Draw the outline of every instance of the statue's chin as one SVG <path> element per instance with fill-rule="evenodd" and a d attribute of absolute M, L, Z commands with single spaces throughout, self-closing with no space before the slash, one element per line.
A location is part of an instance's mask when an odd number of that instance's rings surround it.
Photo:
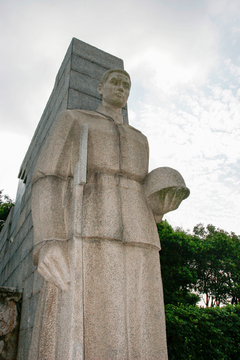
<path fill-rule="evenodd" d="M 109 107 L 117 109 L 121 109 L 125 106 L 127 101 L 126 102 L 125 98 L 119 96 L 118 98 L 116 95 L 115 99 L 114 99 L 109 100 L 108 98 L 106 102 L 106 99 L 104 100 L 105 104 L 103 105 L 108 106 L 109 106 Z"/>

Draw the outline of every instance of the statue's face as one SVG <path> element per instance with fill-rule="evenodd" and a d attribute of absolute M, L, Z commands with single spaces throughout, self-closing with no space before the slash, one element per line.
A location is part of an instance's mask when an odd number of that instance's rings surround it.
<path fill-rule="evenodd" d="M 114 107 L 118 108 L 122 108 L 127 102 L 128 96 L 129 98 L 130 87 L 130 83 L 129 79 L 125 74 L 116 72 L 116 73 L 112 72 L 109 76 L 107 80 L 104 84 L 99 84 L 98 88 L 98 92 L 102 95 L 102 100 L 108 104 Z"/>

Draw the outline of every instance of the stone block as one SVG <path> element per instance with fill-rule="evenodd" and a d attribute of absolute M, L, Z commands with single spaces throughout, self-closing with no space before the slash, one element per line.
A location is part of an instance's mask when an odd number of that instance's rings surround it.
<path fill-rule="evenodd" d="M 40 293 L 36 293 L 35 295 L 30 298 L 29 305 L 29 318 L 28 325 L 29 323 L 29 328 L 32 328 L 34 325 L 35 316 L 38 304 L 39 294 Z"/>
<path fill-rule="evenodd" d="M 56 101 L 62 100 L 63 94 L 67 91 L 69 87 L 70 73 L 71 69 L 70 67 L 70 63 L 69 61 L 68 67 L 65 71 L 59 82 L 57 87 L 53 90 L 52 97 L 52 98 L 47 107 L 46 113 L 44 117 L 46 123 L 47 120 L 48 122 L 49 114 L 53 112 Z M 47 125 L 42 122 L 41 126 Z"/>
<path fill-rule="evenodd" d="M 16 275 L 14 275 L 14 286 L 20 291 L 24 290 L 23 289 L 23 284 L 24 280 L 23 273 L 23 266 L 21 262 L 18 267 L 17 267 L 15 271 Z"/>
<path fill-rule="evenodd" d="M 46 108 L 46 111 L 43 118 L 44 121 L 42 121 L 41 126 L 45 126 L 48 121 L 49 116 L 53 111 L 55 103 L 60 99 L 60 102 L 63 95 L 68 89 L 69 87 L 69 80 L 71 68 L 70 67 L 70 61 L 68 64 L 68 68 L 66 69 L 65 70 L 56 87 L 56 84 L 51 95 L 51 102 L 50 100 Z M 44 123 L 45 121 L 45 125 Z"/>
<path fill-rule="evenodd" d="M 68 64 L 71 62 L 72 52 L 72 45 L 73 39 L 69 46 L 64 58 L 61 65 L 56 77 L 56 84 L 58 84 L 59 79 L 60 79 L 65 71 L 66 68 L 68 68 Z"/>
<path fill-rule="evenodd" d="M 13 274 L 8 271 L 7 278 L 6 282 L 5 282 L 4 286 L 9 287 L 13 287 L 14 286 L 12 276 L 11 275 Z M 10 262 L 9 264 L 11 265 Z"/>
<path fill-rule="evenodd" d="M 16 234 L 17 233 L 18 233 L 20 228 L 21 228 L 23 221 L 22 223 L 22 219 L 20 220 L 20 224 L 19 222 L 20 208 L 18 208 L 16 212 L 17 213 L 14 213 L 13 221 L 12 222 L 11 227 L 10 238 L 15 236 Z"/>
<path fill-rule="evenodd" d="M 17 276 L 19 272 L 20 269 L 18 269 L 19 268 L 21 263 L 16 262 L 16 260 L 12 259 L 10 259 L 9 264 L 9 275 L 8 282 L 9 280 L 8 286 L 15 287 L 17 287 L 17 283 L 16 285 L 17 280 Z M 17 272 L 17 268 L 18 270 Z M 21 268 L 22 270 L 22 267 Z"/>
<path fill-rule="evenodd" d="M 36 269 L 36 268 L 35 266 L 34 276 L 33 291 L 33 295 L 38 294 L 41 289 L 42 284 L 43 280 L 43 278 Z"/>
<path fill-rule="evenodd" d="M 32 273 L 29 277 L 24 280 L 23 285 L 24 290 L 23 295 L 23 301 L 25 301 L 31 297 L 33 293 L 33 287 L 34 277 L 34 273 Z"/>
<path fill-rule="evenodd" d="M 4 286 L 11 287 L 11 285 L 9 279 L 9 278 L 11 274 L 11 263 L 8 261 L 5 268 L 6 274 L 5 273 L 6 278 Z"/>
<path fill-rule="evenodd" d="M 55 102 L 54 102 L 52 111 L 49 117 L 48 121 L 51 125 L 52 126 L 57 117 L 61 111 L 67 109 L 65 108 L 62 109 L 62 105 L 66 96 L 67 96 L 69 90 L 65 87 L 61 89 L 61 96 L 58 97 Z M 50 127 L 49 128 L 50 130 Z"/>
<path fill-rule="evenodd" d="M 107 69 L 103 67 L 93 63 L 88 60 L 85 59 L 80 56 L 73 54 L 72 59 L 72 70 L 79 72 L 81 74 L 89 76 L 90 73 L 91 75 L 91 77 L 96 80 L 99 81 L 101 78 L 103 74 Z"/>
<path fill-rule="evenodd" d="M 22 240 L 18 229 L 18 232 L 14 232 L 14 233 L 11 237 L 12 242 L 11 246 L 13 247 L 13 253 L 18 252 L 19 252 L 19 247 L 21 243 Z"/>
<path fill-rule="evenodd" d="M 18 353 L 17 360 L 26 360 L 28 359 L 28 355 L 31 342 L 32 328 L 27 328 L 29 329 L 21 330 L 20 331 L 19 336 L 19 340 Z M 33 358 L 32 360 L 34 360 Z"/>
<path fill-rule="evenodd" d="M 27 223 L 25 222 L 19 232 L 19 234 L 21 238 L 21 243 L 19 247 L 21 248 L 21 254 L 20 261 L 22 261 L 26 255 L 26 252 L 22 253 L 23 251 L 22 249 L 24 248 L 25 250 L 26 246 L 26 237 L 28 232 Z"/>
<path fill-rule="evenodd" d="M 24 281 L 31 273 L 31 271 L 29 269 L 29 265 L 31 264 L 29 264 L 31 261 L 31 256 L 26 256 L 22 261 L 22 276 Z"/>
<path fill-rule="evenodd" d="M 15 237 L 14 234 L 11 236 L 10 237 L 10 244 L 11 252 L 12 256 L 15 256 L 15 254 L 17 251 L 19 247 L 19 243 L 18 241 L 19 237 Z"/>
<path fill-rule="evenodd" d="M 22 226 L 24 222 L 26 219 L 26 206 L 24 206 L 21 211 L 19 215 L 19 217 L 17 221 L 16 228 L 16 230 L 14 231 L 18 232 L 18 231 Z"/>
<path fill-rule="evenodd" d="M 62 95 L 58 97 L 57 100 L 54 105 L 53 112 L 52 112 L 50 117 L 51 121 L 51 127 L 54 123 L 54 122 L 58 116 L 61 111 L 66 109 L 67 107 L 68 93 L 69 89 L 63 88 L 61 94 Z"/>
<path fill-rule="evenodd" d="M 98 93 L 97 89 L 99 82 L 99 80 L 91 78 L 88 76 L 75 71 L 71 71 L 70 82 L 70 88 L 78 91 L 87 95 L 97 98 L 101 100 L 100 94 Z"/>
<path fill-rule="evenodd" d="M 20 265 L 19 258 L 19 254 L 20 256 L 18 249 L 17 249 L 10 260 L 9 261 L 11 265 L 11 273 Z"/>
<path fill-rule="evenodd" d="M 20 256 L 21 261 L 23 261 L 25 257 L 29 254 L 33 247 L 33 229 L 31 226 L 31 228 L 27 235 L 24 239 L 21 245 L 21 258 Z"/>
<path fill-rule="evenodd" d="M 4 226 L 2 229 L 0 234 L 1 234 L 0 241 L 0 245 L 1 253 L 4 246 L 5 247 L 7 236 L 7 226 Z"/>
<path fill-rule="evenodd" d="M 6 266 L 2 268 L 0 274 L 0 282 L 2 286 L 5 286 L 6 276 Z"/>
<path fill-rule="evenodd" d="M 120 59 L 101 50 L 92 46 L 89 46 L 89 44 L 85 43 L 74 38 L 72 41 L 72 45 L 73 53 L 74 53 L 94 63 L 106 68 L 106 69 L 119 68 L 123 68 L 123 61 Z"/>
<path fill-rule="evenodd" d="M 24 286 L 24 282 L 28 277 L 29 279 L 30 275 L 34 273 L 35 267 L 33 264 L 32 251 L 24 258 L 24 259 L 21 264 L 22 268 L 22 276 L 20 280 L 19 278 L 18 284 L 23 287 Z"/>
<path fill-rule="evenodd" d="M 10 288 L 15 287 L 15 281 L 13 280 L 15 280 L 13 276 L 14 275 L 14 271 L 13 273 L 11 273 L 8 277 L 6 284 L 7 287 L 12 287 Z"/>
<path fill-rule="evenodd" d="M 20 331 L 28 329 L 29 319 L 29 299 L 26 300 L 22 302 L 21 314 Z"/>
<path fill-rule="evenodd" d="M 13 255 L 12 250 L 11 244 L 10 242 L 10 238 L 8 238 L 6 242 L 6 246 L 7 244 L 6 248 L 7 250 L 6 255 L 8 259 L 8 261 L 10 261 Z"/>
<path fill-rule="evenodd" d="M 26 208 L 26 216 L 29 216 L 31 211 L 31 204 L 30 197 L 26 202 L 25 204 Z"/>
<path fill-rule="evenodd" d="M 18 349 L 18 360 L 25 360 L 27 359 L 25 350 L 26 348 L 27 337 L 28 331 L 26 330 L 20 330 L 19 335 L 19 345 L 20 345 Z"/>
<path fill-rule="evenodd" d="M 21 206 L 24 207 L 29 200 L 30 202 L 31 190 L 29 186 L 26 186 L 25 189 L 25 191 L 22 197 L 22 201 Z"/>
<path fill-rule="evenodd" d="M 33 262 L 33 248 L 30 253 L 27 255 L 28 263 L 28 273 L 29 275 L 35 272 L 36 271 L 36 267 Z"/>
<path fill-rule="evenodd" d="M 71 89 L 69 90 L 68 109 L 83 109 L 90 110 L 94 111 L 101 103 L 101 100 L 97 98 L 90 96 L 80 92 L 73 89 Z"/>
<path fill-rule="evenodd" d="M 1 259 L 0 266 L 1 264 L 0 268 L 1 266 L 0 279 L 2 276 L 2 271 L 5 270 L 6 270 L 7 263 L 9 262 L 9 257 L 7 253 L 6 254 L 7 245 L 9 244 L 5 243 L 5 247 L 3 249 L 3 258 Z"/>

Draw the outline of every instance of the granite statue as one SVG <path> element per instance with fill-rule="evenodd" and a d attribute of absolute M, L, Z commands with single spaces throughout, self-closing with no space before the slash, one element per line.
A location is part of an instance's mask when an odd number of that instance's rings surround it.
<path fill-rule="evenodd" d="M 122 108 L 126 103 L 130 92 L 131 82 L 129 74 L 121 69 L 112 69 L 103 74 L 97 90 L 102 97 L 102 104 L 95 111 L 75 110 L 64 110 L 56 120 L 41 152 L 32 179 L 32 211 L 34 230 L 34 261 L 44 279 L 36 315 L 29 359 L 66 360 L 74 359 L 99 360 L 116 359 L 167 360 L 167 351 L 164 307 L 159 258 L 160 243 L 156 225 L 166 212 L 176 209 L 190 193 L 182 177 L 177 171 L 170 168 L 159 168 L 148 173 L 149 152 L 147 138 L 138 130 L 123 122 Z"/>

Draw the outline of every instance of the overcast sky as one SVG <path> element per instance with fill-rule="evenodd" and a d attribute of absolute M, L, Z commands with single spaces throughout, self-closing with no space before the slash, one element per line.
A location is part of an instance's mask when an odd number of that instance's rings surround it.
<path fill-rule="evenodd" d="M 240 234 L 240 32 L 240 0 L 234 0 L 75 0 L 0 0 L 0 41 L 1 75 L 0 88 L 1 153 L 0 162 L 0 188 L 14 199 L 16 195 L 18 172 L 32 137 L 53 87 L 56 75 L 73 36 L 123 59 L 127 70 L 132 78 L 132 89 L 128 104 L 130 124 L 141 130 L 148 137 L 150 148 L 150 170 L 163 166 L 173 167 L 181 173 L 191 191 L 190 197 L 182 203 L 177 211 L 169 213 L 166 217 L 172 226 L 191 230 L 197 223 L 212 224 L 229 232 Z"/>

